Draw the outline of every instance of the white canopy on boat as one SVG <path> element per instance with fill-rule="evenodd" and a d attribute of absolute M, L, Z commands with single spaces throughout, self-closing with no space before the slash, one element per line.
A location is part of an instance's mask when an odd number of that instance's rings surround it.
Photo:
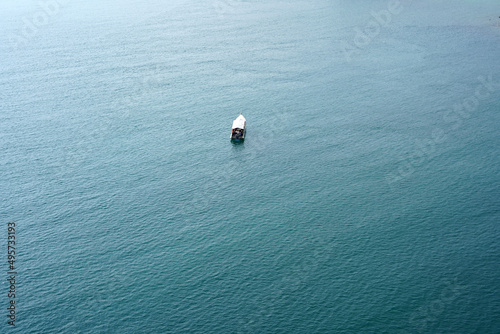
<path fill-rule="evenodd" d="M 233 121 L 233 125 L 232 128 L 235 129 L 235 128 L 244 129 L 246 125 L 246 120 L 240 113 L 240 116 Z"/>

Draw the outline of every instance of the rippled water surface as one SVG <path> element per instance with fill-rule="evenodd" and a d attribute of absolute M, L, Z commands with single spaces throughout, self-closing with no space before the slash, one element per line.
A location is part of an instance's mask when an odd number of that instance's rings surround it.
<path fill-rule="evenodd" d="M 6 324 L 8 283 L 3 279 L 1 297 L 1 332 L 36 333 L 500 333 L 500 283 L 500 151 L 500 3 L 496 1 L 253 1 L 221 0 L 199 1 L 51 1 L 43 2 L 6 0 L 0 4 L 0 139 L 1 249 L 7 249 L 7 222 L 17 225 L 16 328 Z M 229 142 L 231 122 L 241 113 L 247 118 L 247 135 L 243 145 Z M 2 253 L 2 277 L 7 276 L 6 252 Z"/>

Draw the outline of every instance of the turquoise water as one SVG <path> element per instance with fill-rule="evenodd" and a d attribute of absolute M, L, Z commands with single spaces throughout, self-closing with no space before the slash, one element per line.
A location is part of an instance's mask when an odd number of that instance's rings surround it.
<path fill-rule="evenodd" d="M 355 1 L 173 1 L 168 4 L 158 1 L 61 1 L 43 9 L 36 1 L 8 1 L 1 3 L 0 96 L 0 193 L 1 249 L 7 249 L 7 222 L 17 223 L 16 328 L 7 325 L 7 281 L 2 279 L 0 332 L 37 333 L 500 333 L 500 154 L 500 5 L 499 1 Z M 244 144 L 236 145 L 229 141 L 231 123 L 242 111 L 248 130 Z M 2 277 L 7 277 L 6 252 L 2 253 Z"/>

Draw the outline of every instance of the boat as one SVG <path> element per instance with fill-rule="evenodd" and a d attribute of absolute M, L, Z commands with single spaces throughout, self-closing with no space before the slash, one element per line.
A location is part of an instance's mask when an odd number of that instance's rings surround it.
<path fill-rule="evenodd" d="M 246 120 L 242 114 L 240 112 L 240 114 L 233 122 L 231 134 L 231 140 L 236 140 L 236 141 L 240 140 L 244 140 L 245 136 L 246 124 Z"/>

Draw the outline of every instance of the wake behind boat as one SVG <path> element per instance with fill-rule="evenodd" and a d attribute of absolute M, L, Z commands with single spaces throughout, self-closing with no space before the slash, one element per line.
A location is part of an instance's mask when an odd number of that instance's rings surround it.
<path fill-rule="evenodd" d="M 246 122 L 246 120 L 241 113 L 240 114 L 233 122 L 233 124 L 231 134 L 231 140 L 244 140 L 245 136 Z"/>

